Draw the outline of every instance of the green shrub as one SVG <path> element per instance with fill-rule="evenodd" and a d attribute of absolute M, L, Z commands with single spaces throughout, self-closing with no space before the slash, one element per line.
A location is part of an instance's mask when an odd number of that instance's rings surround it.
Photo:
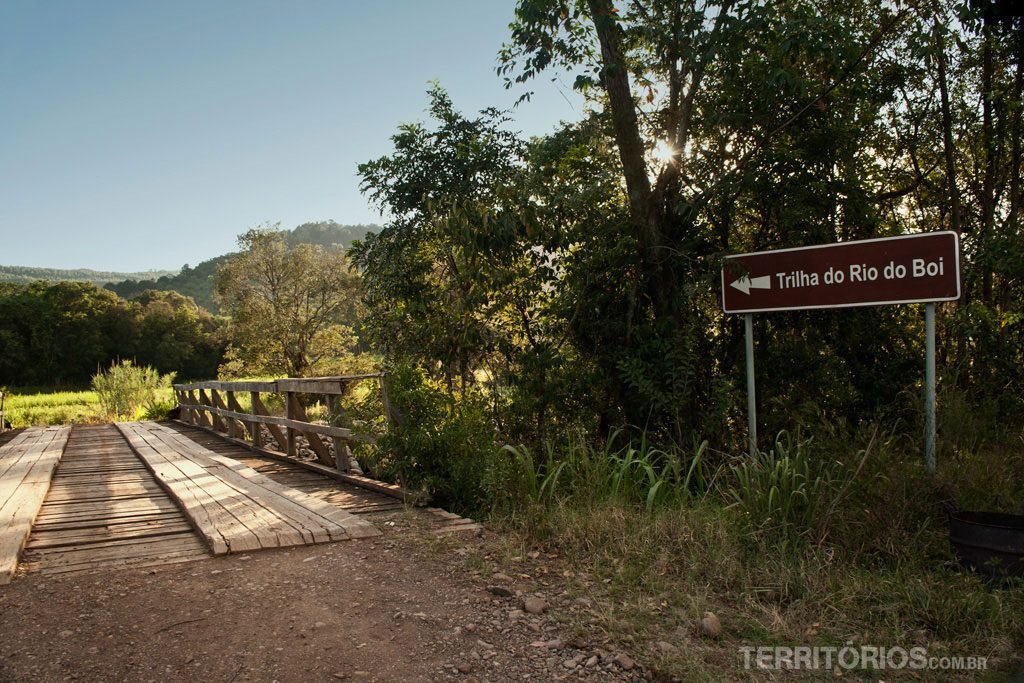
<path fill-rule="evenodd" d="M 487 417 L 483 401 L 469 393 L 464 393 L 456 400 L 419 370 L 409 366 L 401 366 L 390 372 L 388 385 L 391 403 L 400 418 L 379 441 L 377 451 L 369 460 L 370 472 L 376 476 L 399 479 L 410 489 L 427 491 L 438 505 L 464 514 L 479 515 L 490 509 L 489 479 L 495 457 L 500 447 L 494 423 Z"/>
<path fill-rule="evenodd" d="M 141 417 L 145 420 L 156 421 L 167 420 L 172 410 L 177 407 L 177 402 L 173 400 L 163 400 L 155 399 L 153 402 L 145 406 Z"/>
<path fill-rule="evenodd" d="M 131 420 L 136 418 L 141 411 L 155 414 L 157 410 L 159 391 L 170 386 L 174 373 L 162 376 L 153 368 L 136 366 L 130 361 L 124 360 L 112 365 L 110 369 L 92 376 L 92 386 L 98 396 L 102 411 L 109 420 Z"/>

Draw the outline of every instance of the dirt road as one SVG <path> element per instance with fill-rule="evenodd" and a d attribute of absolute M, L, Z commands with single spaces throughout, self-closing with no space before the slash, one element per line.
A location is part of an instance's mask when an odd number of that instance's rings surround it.
<path fill-rule="evenodd" d="M 515 576 L 472 574 L 464 559 L 482 541 L 470 535 L 439 543 L 418 524 L 417 515 L 399 514 L 387 525 L 381 538 L 212 558 L 154 569 L 131 569 L 54 577 L 31 573 L 0 590 L 0 680 L 5 681 L 478 681 L 566 680 L 609 681 L 643 680 L 645 674 L 626 653 L 603 650 L 588 641 L 566 616 L 574 611 L 555 587 L 526 573 Z M 536 614 L 524 610 L 526 597 L 539 597 L 528 605 Z"/>

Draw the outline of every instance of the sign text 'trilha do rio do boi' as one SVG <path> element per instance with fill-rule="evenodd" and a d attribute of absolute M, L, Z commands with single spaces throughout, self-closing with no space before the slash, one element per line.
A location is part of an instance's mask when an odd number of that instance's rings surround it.
<path fill-rule="evenodd" d="M 935 420 L 934 302 L 957 300 L 960 296 L 959 238 L 955 232 L 942 231 L 726 256 L 721 272 L 723 309 L 726 313 L 745 314 L 749 428 L 751 453 L 756 449 L 756 419 L 753 362 L 752 314 L 762 312 L 921 303 L 926 304 L 926 422 L 925 455 L 929 471 L 934 471 Z"/>

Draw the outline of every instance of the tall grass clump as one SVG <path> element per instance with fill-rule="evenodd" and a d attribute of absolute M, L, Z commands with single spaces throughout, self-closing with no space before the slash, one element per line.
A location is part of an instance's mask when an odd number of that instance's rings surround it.
<path fill-rule="evenodd" d="M 803 439 L 799 433 L 781 432 L 769 451 L 757 451 L 753 457 L 743 457 L 730 466 L 732 481 L 722 487 L 723 497 L 741 513 L 754 531 L 799 535 L 812 529 L 819 521 L 832 497 L 838 490 L 838 473 L 836 465 L 826 458 L 810 458 L 810 439 Z"/>
<path fill-rule="evenodd" d="M 707 492 L 709 480 L 705 457 L 708 446 L 706 441 L 697 443 L 690 453 L 678 448 L 660 449 L 651 446 L 645 433 L 633 434 L 624 429 L 617 429 L 605 440 L 596 444 L 579 435 L 571 436 L 562 444 L 549 444 L 545 449 L 543 459 L 538 461 L 528 447 L 506 445 L 502 450 L 507 467 L 519 476 L 513 485 L 508 476 L 500 478 L 496 491 L 507 496 L 517 493 L 526 500 L 543 505 L 557 504 L 583 506 L 604 503 L 641 507 L 648 511 L 671 504 L 681 504 Z"/>
<path fill-rule="evenodd" d="M 993 586 L 959 568 L 949 546 L 944 509 L 951 475 L 988 484 L 990 475 L 966 468 L 962 458 L 946 457 L 934 479 L 922 467 L 919 442 L 896 427 L 887 432 L 868 424 L 852 429 L 818 425 L 811 439 L 807 427 L 780 433 L 770 447 L 753 455 L 725 455 L 700 442 L 689 448 L 653 446 L 643 433 L 618 429 L 604 442 L 575 436 L 537 451 L 521 446 L 504 448 L 496 460 L 494 519 L 521 539 L 515 547 L 534 546 L 564 558 L 572 570 L 572 590 L 587 598 L 602 632 L 626 645 L 686 642 L 675 648 L 651 647 L 657 654 L 642 658 L 660 672 L 686 679 L 720 679 L 724 673 L 735 674 L 735 648 L 744 643 L 841 645 L 847 641 L 927 647 L 934 655 L 987 655 L 996 670 L 1012 667 L 1024 637 L 1024 583 Z M 726 631 L 720 640 L 693 641 L 692 637 L 706 609 L 719 615 Z M 1008 497 L 1018 490 L 1023 473 L 1011 474 L 1005 467 L 998 470 L 1008 481 L 998 489 Z"/>
<path fill-rule="evenodd" d="M 137 366 L 127 359 L 113 364 L 108 370 L 95 374 L 92 379 L 92 386 L 98 397 L 103 414 L 110 420 L 133 420 L 143 411 L 149 415 L 157 414 L 161 406 L 160 391 L 169 388 L 174 377 L 173 373 L 161 376 L 159 372 L 150 367 Z"/>

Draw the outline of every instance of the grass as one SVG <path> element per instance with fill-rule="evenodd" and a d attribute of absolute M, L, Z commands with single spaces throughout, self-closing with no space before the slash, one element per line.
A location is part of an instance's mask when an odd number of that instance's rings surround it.
<path fill-rule="evenodd" d="M 96 424 L 108 421 L 100 404 L 98 394 L 94 391 L 50 391 L 34 387 L 26 389 L 11 389 L 6 392 L 5 407 L 5 416 L 14 428 L 70 424 Z M 159 391 L 160 401 L 173 401 L 172 390 L 166 389 Z"/>
<path fill-rule="evenodd" d="M 949 502 L 951 479 L 970 490 L 975 474 L 993 500 L 1016 501 L 1010 507 L 1019 511 L 1022 476 L 1019 455 L 1008 462 L 1006 449 L 973 447 L 969 459 L 948 457 L 933 482 L 902 436 L 865 431 L 855 437 L 811 439 L 781 435 L 774 447 L 753 459 L 710 452 L 704 443 L 687 452 L 652 449 L 641 436 L 625 443 L 620 434 L 601 447 L 573 439 L 536 463 L 525 449 L 506 449 L 512 472 L 534 470 L 536 479 L 503 489 L 522 491 L 528 502 L 501 505 L 494 519 L 504 531 L 490 554 L 510 560 L 531 549 L 565 558 L 569 594 L 592 602 L 590 631 L 621 645 L 660 673 L 683 680 L 730 680 L 760 677 L 742 668 L 741 646 L 855 645 L 925 647 L 931 656 L 988 656 L 993 681 L 1020 667 L 1024 643 L 1024 580 L 995 586 L 959 569 L 949 545 L 942 505 Z M 975 673 L 887 671 L 871 679 L 976 679 Z M 703 638 L 698 625 L 705 611 L 715 612 L 724 626 L 721 638 Z M 869 672 L 849 671 L 844 676 L 855 679 Z M 809 677 L 822 680 L 820 670 Z"/>
<path fill-rule="evenodd" d="M 738 675 L 738 649 L 745 645 L 842 645 L 849 641 L 875 645 L 926 646 L 934 655 L 967 654 L 989 656 L 995 664 L 1006 664 L 1019 653 L 1023 601 L 1020 587 L 992 591 L 977 578 L 959 573 L 945 561 L 929 567 L 922 564 L 869 567 L 838 557 L 827 547 L 792 548 L 768 543 L 750 544 L 741 521 L 724 508 L 712 504 L 663 510 L 650 514 L 613 504 L 584 509 L 564 508 L 553 512 L 547 541 L 539 547 L 562 554 L 573 571 L 570 592 L 594 602 L 594 628 L 631 650 L 656 670 L 687 680 L 720 680 Z M 716 613 L 725 628 L 722 638 L 702 638 L 697 625 L 705 610 Z M 671 643 L 676 649 L 653 648 L 659 642 Z M 937 671 L 933 680 L 946 678 Z"/>

